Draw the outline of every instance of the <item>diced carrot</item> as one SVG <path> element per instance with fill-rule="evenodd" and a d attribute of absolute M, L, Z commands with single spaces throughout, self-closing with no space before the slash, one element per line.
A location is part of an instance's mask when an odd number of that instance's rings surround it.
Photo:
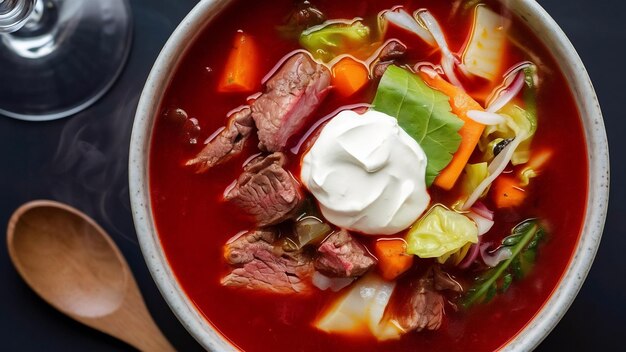
<path fill-rule="evenodd" d="M 526 198 L 526 191 L 521 187 L 517 178 L 505 175 L 500 176 L 494 181 L 492 193 L 493 201 L 497 208 L 505 208 L 520 206 Z"/>
<path fill-rule="evenodd" d="M 335 90 L 341 95 L 346 97 L 354 94 L 366 85 L 369 79 L 369 71 L 363 64 L 349 57 L 345 57 L 333 65 L 332 70 L 332 84 Z"/>
<path fill-rule="evenodd" d="M 420 77 L 431 87 L 447 95 L 450 99 L 451 111 L 464 121 L 464 124 L 458 132 L 462 138 L 460 145 L 449 164 L 440 173 L 434 181 L 434 184 L 445 190 L 449 190 L 453 187 L 463 170 L 474 150 L 483 132 L 485 126 L 473 120 L 467 116 L 467 112 L 471 110 L 485 110 L 473 98 L 457 87 L 444 80 L 441 76 L 437 75 L 432 76 L 424 72 L 420 72 Z"/>
<path fill-rule="evenodd" d="M 406 271 L 413 265 L 413 256 L 406 253 L 406 242 L 401 239 L 380 239 L 375 242 L 374 249 L 375 254 L 378 259 L 379 270 L 383 278 L 387 280 L 393 280 Z"/>
<path fill-rule="evenodd" d="M 218 92 L 252 92 L 260 85 L 258 67 L 258 50 L 253 38 L 242 31 L 238 31 L 235 36 L 232 48 L 230 52 L 224 68 L 223 74 L 218 84 Z"/>

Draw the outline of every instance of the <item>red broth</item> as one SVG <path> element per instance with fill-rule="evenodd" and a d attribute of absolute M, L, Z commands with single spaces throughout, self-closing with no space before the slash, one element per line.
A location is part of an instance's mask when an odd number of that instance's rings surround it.
<path fill-rule="evenodd" d="M 522 218 L 539 217 L 548 225 L 548 239 L 541 245 L 535 268 L 524 280 L 515 282 L 510 289 L 487 304 L 475 306 L 467 312 L 455 311 L 448 305 L 443 326 L 435 332 L 409 332 L 399 340 L 379 343 L 372 338 L 330 335 L 312 328 L 312 323 L 336 294 L 320 291 L 310 296 L 281 296 L 222 287 L 219 281 L 229 269 L 223 258 L 222 249 L 225 242 L 239 232 L 253 227 L 252 223 L 221 199 L 224 189 L 237 178 L 246 159 L 256 152 L 256 140 L 249 141 L 247 148 L 241 155 L 205 174 L 197 175 L 182 165 L 202 147 L 185 144 L 179 128 L 168 122 L 162 114 L 157 118 L 153 132 L 149 169 L 152 204 L 157 230 L 168 260 L 180 284 L 192 302 L 211 324 L 238 348 L 249 351 L 321 351 L 334 350 L 369 351 L 392 350 L 487 351 L 497 349 L 518 333 L 547 300 L 558 284 L 571 257 L 581 232 L 587 192 L 587 157 L 581 122 L 571 93 L 557 64 L 537 38 L 523 25 L 514 19 L 514 34 L 541 64 L 542 79 L 538 94 L 539 126 L 532 147 L 548 146 L 554 150 L 553 158 L 543 174 L 533 182 L 524 206 L 516 211 L 496 212 L 496 225 L 488 235 L 502 237 Z M 183 108 L 191 117 L 197 118 L 202 131 L 199 143 L 224 124 L 228 111 L 245 103 L 247 95 L 216 93 L 216 86 L 235 32 L 240 29 L 253 35 L 262 50 L 259 72 L 266 73 L 285 55 L 298 47 L 297 41 L 279 38 L 275 28 L 292 8 L 293 0 L 275 0 L 270 3 L 259 1 L 236 1 L 202 32 L 181 61 L 163 99 L 162 113 L 171 107 Z M 462 47 L 470 30 L 471 13 L 450 17 L 450 2 L 438 0 L 375 0 L 347 1 L 321 0 L 314 3 L 330 18 L 368 17 L 394 5 L 405 5 L 408 9 L 428 8 L 444 28 L 450 47 L 455 51 Z M 331 94 L 312 118 L 312 123 L 341 106 L 353 103 L 370 103 L 375 89 L 375 84 L 348 100 Z M 511 45 L 504 66 L 528 59 L 530 55 Z M 445 197 L 436 189 L 432 195 L 435 200 Z M 423 51 L 423 59 L 432 59 L 432 52 Z M 297 172 L 298 166 L 295 162 L 291 170 Z M 300 158 L 289 154 L 294 161 Z"/>

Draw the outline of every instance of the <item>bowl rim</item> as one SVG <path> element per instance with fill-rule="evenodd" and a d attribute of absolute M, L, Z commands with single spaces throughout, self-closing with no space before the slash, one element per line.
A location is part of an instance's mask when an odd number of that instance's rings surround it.
<path fill-rule="evenodd" d="M 531 28 L 533 32 L 543 31 L 548 33 L 540 38 L 553 56 L 562 63 L 561 69 L 572 91 L 583 125 L 587 145 L 588 175 L 587 201 L 583 227 L 574 253 L 557 286 L 537 313 L 521 330 L 500 348 L 504 351 L 532 350 L 543 340 L 562 318 L 579 291 L 590 269 L 599 246 L 607 213 L 609 193 L 609 150 L 603 118 L 595 91 L 587 72 L 579 56 L 564 32 L 540 5 L 535 0 L 515 0 L 509 2 L 508 7 Z M 148 268 L 161 293 L 172 310 L 183 325 L 204 348 L 214 351 L 234 351 L 238 348 L 217 330 L 195 307 L 177 280 L 161 246 L 152 214 L 148 168 L 152 129 L 165 90 L 183 53 L 189 48 L 202 28 L 228 4 L 230 0 L 206 0 L 198 3 L 181 22 L 170 37 L 161 51 L 149 75 L 138 103 L 131 138 L 129 156 L 129 187 L 132 213 L 138 240 Z"/>

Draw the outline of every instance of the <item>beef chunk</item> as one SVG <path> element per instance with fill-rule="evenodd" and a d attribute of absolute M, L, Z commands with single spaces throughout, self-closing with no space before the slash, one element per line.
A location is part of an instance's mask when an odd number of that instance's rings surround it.
<path fill-rule="evenodd" d="M 268 291 L 281 294 L 304 293 L 310 292 L 312 283 L 309 279 L 313 272 L 312 258 L 301 252 L 285 252 L 273 244 L 278 238 L 277 232 L 272 229 L 260 229 L 253 231 L 247 232 L 225 246 L 224 256 L 227 262 L 236 267 L 221 280 L 222 285 L 242 287 L 248 289 Z"/>
<path fill-rule="evenodd" d="M 272 152 L 279 151 L 286 145 L 288 139 L 303 126 L 307 118 L 320 104 L 326 95 L 330 86 L 330 71 L 324 66 L 316 63 L 306 53 L 298 53 L 289 58 L 267 83 L 265 91 L 251 106 L 253 119 L 258 129 L 259 143 L 259 149 Z"/>
<path fill-rule="evenodd" d="M 251 108 L 247 106 L 229 116 L 226 127 L 207 143 L 205 147 L 192 159 L 187 162 L 186 165 L 195 167 L 197 173 L 203 173 L 214 166 L 226 161 L 241 151 L 248 137 L 254 129 L 254 123 L 251 114 Z"/>
<path fill-rule="evenodd" d="M 390 40 L 381 50 L 379 56 L 379 60 L 384 61 L 388 61 L 398 59 L 404 56 L 406 52 L 407 48 L 404 44 L 396 40 Z"/>
<path fill-rule="evenodd" d="M 356 240 L 349 232 L 342 230 L 330 235 L 318 248 L 318 256 L 314 263 L 316 269 L 330 276 L 339 277 L 357 277 L 362 275 L 368 271 L 376 262 L 363 245 Z"/>
<path fill-rule="evenodd" d="M 410 289 L 408 301 L 403 309 L 397 309 L 394 318 L 402 328 L 408 331 L 414 330 L 418 331 L 425 330 L 437 330 L 441 325 L 443 320 L 444 312 L 445 299 L 441 291 L 449 290 L 455 292 L 462 292 L 462 287 L 450 275 L 442 271 L 438 264 L 428 269 L 423 277 L 414 285 Z"/>
<path fill-rule="evenodd" d="M 407 48 L 404 44 L 396 40 L 391 40 L 382 48 L 377 59 L 374 64 L 372 70 L 374 77 L 382 77 L 388 66 L 394 63 L 398 59 L 404 56 L 406 52 Z"/>
<path fill-rule="evenodd" d="M 451 275 L 443 271 L 439 265 L 432 266 L 432 273 L 434 284 L 434 288 L 438 291 L 449 291 L 457 293 L 461 293 L 463 290 L 461 285 L 455 280 L 451 276 Z"/>
<path fill-rule="evenodd" d="M 277 152 L 270 155 L 257 157 L 244 166 L 244 171 L 235 184 L 225 195 L 225 200 L 231 201 L 255 219 L 259 226 L 265 226 L 279 223 L 291 217 L 298 209 L 303 200 L 303 196 L 298 183 L 283 167 L 285 158 L 282 153 Z"/>

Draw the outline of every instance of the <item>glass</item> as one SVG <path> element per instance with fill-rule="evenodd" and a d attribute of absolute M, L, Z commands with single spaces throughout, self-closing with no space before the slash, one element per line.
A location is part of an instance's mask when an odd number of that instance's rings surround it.
<path fill-rule="evenodd" d="M 76 113 L 88 107 L 105 94 L 120 74 L 130 51 L 132 28 L 130 9 L 126 0 L 0 0 L 0 114 L 23 120 L 40 121 L 62 118 Z"/>

